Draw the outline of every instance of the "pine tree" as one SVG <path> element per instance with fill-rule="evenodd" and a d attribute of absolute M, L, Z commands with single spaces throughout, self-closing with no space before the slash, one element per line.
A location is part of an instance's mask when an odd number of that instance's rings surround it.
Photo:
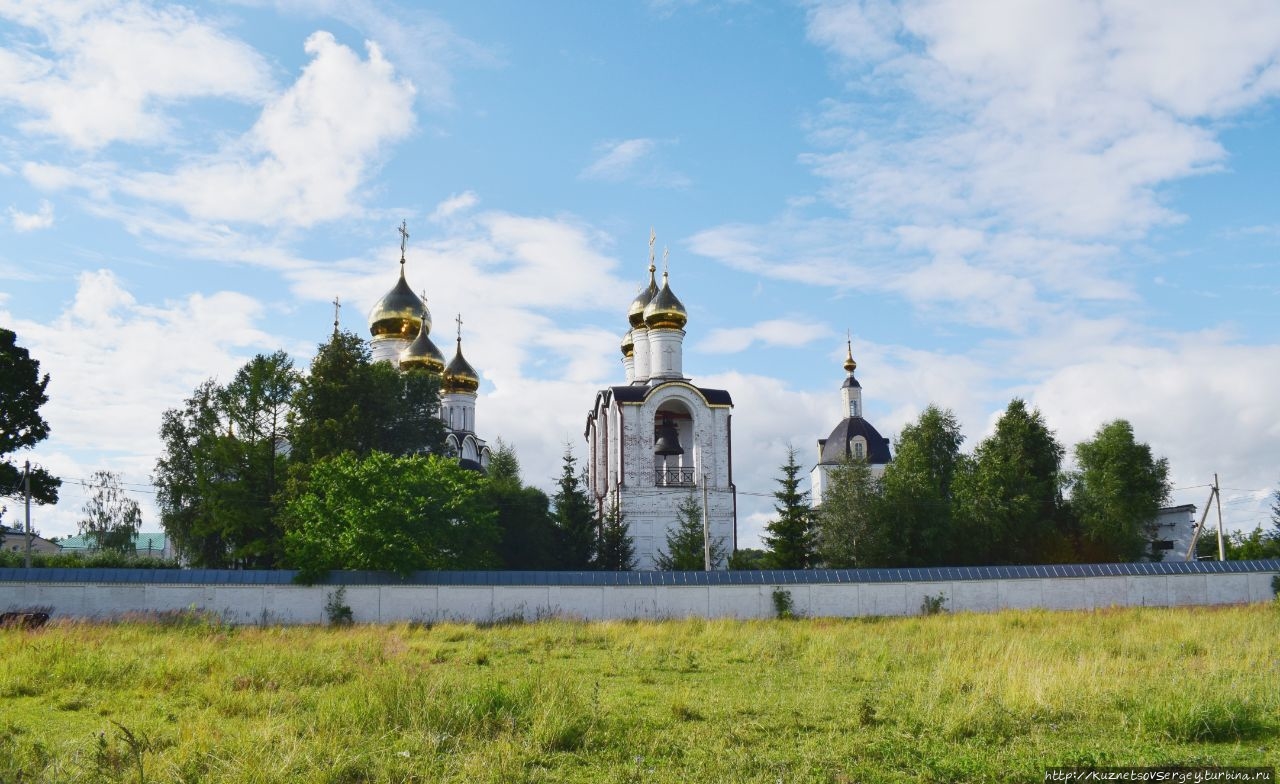
<path fill-rule="evenodd" d="M 635 547 L 622 512 L 615 500 L 599 523 L 599 541 L 597 549 L 596 564 L 597 568 L 608 571 L 629 571 L 635 569 L 636 563 Z"/>
<path fill-rule="evenodd" d="M 585 481 L 580 475 L 570 446 L 566 445 L 562 460 L 562 473 L 557 482 L 557 491 L 553 498 L 556 525 L 560 540 L 561 568 L 569 570 L 584 570 L 591 569 L 595 560 L 597 540 L 596 526 L 591 501 L 584 489 Z"/>
<path fill-rule="evenodd" d="M 706 567 L 705 540 L 701 505 L 696 495 L 691 492 L 678 507 L 676 523 L 668 529 L 665 551 L 660 551 L 655 560 L 657 568 L 664 571 L 703 571 Z M 723 545 L 713 537 L 710 541 L 710 558 L 713 568 L 723 562 L 726 554 Z"/>
<path fill-rule="evenodd" d="M 787 461 L 780 469 L 783 475 L 776 480 L 781 487 L 775 493 L 777 518 L 767 525 L 764 542 L 770 553 L 770 566 L 779 569 L 800 569 L 813 567 L 815 559 L 815 535 L 812 511 L 808 502 L 808 493 L 800 490 L 800 467 L 796 461 L 796 449 L 788 447 Z"/>

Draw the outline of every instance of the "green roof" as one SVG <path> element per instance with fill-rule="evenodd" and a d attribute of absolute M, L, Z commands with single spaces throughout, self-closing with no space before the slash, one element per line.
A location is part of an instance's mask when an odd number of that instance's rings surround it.
<path fill-rule="evenodd" d="M 134 536 L 135 549 L 139 551 L 161 551 L 165 549 L 166 543 L 166 533 L 139 533 Z M 58 544 L 65 550 L 89 550 L 96 549 L 89 537 L 81 536 L 73 536 L 59 540 Z"/>

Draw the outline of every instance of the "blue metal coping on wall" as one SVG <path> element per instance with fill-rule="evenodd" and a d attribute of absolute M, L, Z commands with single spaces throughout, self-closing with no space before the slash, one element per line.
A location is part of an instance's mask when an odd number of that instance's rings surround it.
<path fill-rule="evenodd" d="M 1026 579 L 1050 577 L 1078 578 L 1112 576 L 1280 572 L 1280 558 L 1270 560 L 1084 564 L 884 569 L 828 569 L 694 572 L 520 571 L 492 571 L 416 572 L 404 578 L 391 573 L 366 571 L 332 571 L 324 584 L 339 585 L 566 586 L 759 585 L 962 581 L 997 579 Z M 146 569 L 0 568 L 0 582 L 189 584 L 196 585 L 292 585 L 297 572 L 284 570 Z"/>

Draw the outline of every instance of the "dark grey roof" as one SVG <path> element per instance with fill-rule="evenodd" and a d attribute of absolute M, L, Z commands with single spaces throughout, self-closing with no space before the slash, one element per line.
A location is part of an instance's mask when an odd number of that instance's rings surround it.
<path fill-rule="evenodd" d="M 861 388 L 861 386 L 853 374 L 849 374 L 843 383 L 841 388 Z"/>
<path fill-rule="evenodd" d="M 480 463 L 474 460 L 465 458 L 459 460 L 459 464 L 462 468 L 483 474 L 487 473 Z"/>
<path fill-rule="evenodd" d="M 659 388 L 662 384 L 655 385 L 632 385 L 611 387 L 614 398 L 618 403 L 642 403 L 654 389 Z M 733 405 L 730 394 L 725 390 L 695 387 L 710 405 Z"/>
<path fill-rule="evenodd" d="M 888 439 L 881 436 L 877 430 L 862 417 L 847 417 L 840 422 L 826 439 L 819 442 L 821 446 L 821 464 L 837 464 L 853 457 L 850 441 L 857 436 L 862 436 L 867 444 L 867 461 L 872 464 L 888 464 L 891 458 Z"/>

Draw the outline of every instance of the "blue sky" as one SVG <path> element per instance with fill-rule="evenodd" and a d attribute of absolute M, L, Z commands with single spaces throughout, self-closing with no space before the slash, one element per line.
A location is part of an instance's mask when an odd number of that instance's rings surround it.
<path fill-rule="evenodd" d="M 1280 7 L 1270 2 L 763 2 L 505 3 L 262 2 L 197 4 L 0 1 L 0 318 L 52 375 L 47 413 L 54 434 L 29 456 L 70 480 L 57 508 L 36 510 L 36 526 L 48 534 L 72 534 L 85 493 L 73 481 L 103 467 L 123 473 L 144 506 L 144 526 L 159 526 L 147 482 L 158 452 L 158 419 L 207 377 L 226 378 L 252 354 L 286 348 L 303 368 L 331 326 L 333 296 L 341 296 L 343 326 L 364 331 L 367 309 L 395 280 L 400 220 L 409 222 L 409 283 L 426 292 L 443 346 L 460 311 L 468 357 L 483 375 L 477 418 L 482 436 L 515 444 L 528 482 L 549 487 L 566 440 L 583 456 L 582 426 L 596 389 L 623 379 L 617 348 L 629 302 L 644 278 L 650 227 L 670 251 L 671 285 L 690 310 L 684 369 L 697 383 L 733 393 L 740 535 L 750 544 L 767 519 L 778 466 L 794 443 L 806 468 L 838 418 L 844 335 L 851 330 L 869 419 L 891 438 L 930 401 L 957 412 L 972 450 L 1014 395 L 1036 404 L 1067 449 L 1119 416 L 1171 463 L 1175 502 L 1202 504 L 1215 471 L 1221 476 L 1228 528 L 1265 524 L 1266 495 L 1280 483 L 1280 334 L 1274 314 L 1280 280 Z"/>

